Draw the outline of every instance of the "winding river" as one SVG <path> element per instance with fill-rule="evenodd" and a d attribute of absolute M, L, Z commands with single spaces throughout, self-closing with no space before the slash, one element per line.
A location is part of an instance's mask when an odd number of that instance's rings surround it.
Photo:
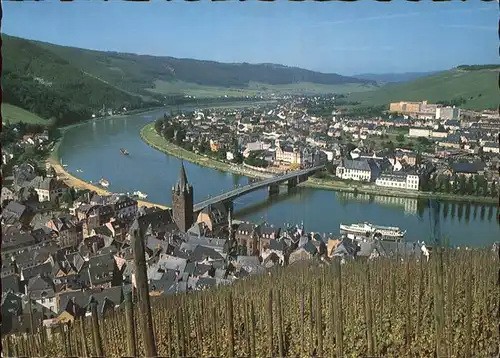
<path fill-rule="evenodd" d="M 144 125 L 163 115 L 163 110 L 144 114 L 132 115 L 122 118 L 113 118 L 91 121 L 67 129 L 59 148 L 59 154 L 68 171 L 79 178 L 96 183 L 102 176 L 110 182 L 109 191 L 125 193 L 139 190 L 148 194 L 148 201 L 169 205 L 171 198 L 170 192 L 179 175 L 180 160 L 150 148 L 141 140 L 139 132 Z M 304 222 L 306 230 L 338 234 L 340 223 L 353 223 L 366 221 L 384 225 L 398 226 L 407 231 L 406 240 L 421 240 L 430 241 L 431 227 L 428 208 L 425 200 L 355 194 L 299 187 L 292 193 L 285 193 L 269 198 L 266 190 L 256 191 L 236 200 L 234 204 L 237 218 L 259 222 L 266 221 L 275 225 Z M 497 221 L 498 209 L 494 206 L 445 203 L 440 212 L 441 233 L 449 237 L 452 245 L 484 246 L 500 240 L 500 226 Z M 194 187 L 195 202 L 228 190 L 237 185 L 244 185 L 248 182 L 247 178 L 185 162 L 188 178 Z M 120 154 L 120 148 L 128 149 L 130 156 L 124 156 Z"/>

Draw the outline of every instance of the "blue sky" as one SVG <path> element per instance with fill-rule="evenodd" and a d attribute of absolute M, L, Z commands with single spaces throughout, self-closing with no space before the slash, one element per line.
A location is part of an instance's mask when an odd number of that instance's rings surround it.
<path fill-rule="evenodd" d="M 337 2 L 291 2 L 279 0 L 273 3 L 250 1 L 246 2 L 230 1 L 213 3 L 206 0 L 196 3 L 177 0 L 136 3 L 120 1 L 79 1 L 64 4 L 54 0 L 39 2 L 2 2 L 3 10 L 2 33 L 64 45 L 94 49 L 220 61 L 224 62 L 275 63 L 349 75 L 359 73 L 389 73 L 442 70 L 461 64 L 498 63 L 498 28 L 499 8 L 497 1 L 485 2 L 476 0 L 435 3 L 424 0 L 419 3 L 397 0 L 387 3 L 364 0 L 355 3 Z"/>

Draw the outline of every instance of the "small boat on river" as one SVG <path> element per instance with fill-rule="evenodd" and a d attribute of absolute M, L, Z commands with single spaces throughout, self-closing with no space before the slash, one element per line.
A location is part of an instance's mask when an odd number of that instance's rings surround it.
<path fill-rule="evenodd" d="M 358 236 L 363 236 L 367 238 L 378 238 L 382 240 L 398 241 L 403 239 L 406 232 L 397 227 L 384 226 L 376 225 L 366 222 L 362 223 L 354 224 L 350 225 L 340 224 L 340 232 L 346 234 L 352 234 Z"/>
<path fill-rule="evenodd" d="M 129 152 L 125 149 L 121 148 L 120 151 L 122 155 L 128 156 L 129 154 Z"/>
<path fill-rule="evenodd" d="M 148 195 L 145 193 L 140 192 L 142 191 L 134 191 L 133 193 L 133 197 L 135 197 L 141 199 L 146 199 Z"/>
<path fill-rule="evenodd" d="M 102 178 L 99 181 L 99 183 L 101 186 L 106 188 L 109 187 L 110 183 L 106 179 Z"/>

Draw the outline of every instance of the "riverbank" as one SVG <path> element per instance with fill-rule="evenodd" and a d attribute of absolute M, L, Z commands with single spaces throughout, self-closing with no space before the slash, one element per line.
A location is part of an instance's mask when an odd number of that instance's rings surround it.
<path fill-rule="evenodd" d="M 87 120 L 58 128 L 61 135 L 55 142 L 52 150 L 49 156 L 44 163 L 52 165 L 60 178 L 69 186 L 78 189 L 86 189 L 94 191 L 101 195 L 111 195 L 112 193 L 98 186 L 85 181 L 68 172 L 61 164 L 61 160 L 59 148 L 65 136 L 65 132 L 70 129 L 80 126 L 92 121 L 115 120 L 119 120 L 127 118 L 132 115 L 146 115 L 150 113 L 154 113 L 160 111 L 167 111 L 174 106 L 163 106 L 161 107 L 155 107 L 144 109 L 138 109 L 122 114 L 109 116 L 105 117 L 91 118 Z M 199 105 L 200 108 L 232 108 L 247 107 L 272 102 L 270 101 L 242 102 L 226 103 L 219 103 L 216 101 Z M 168 208 L 167 206 L 142 200 L 138 200 L 139 206 L 154 207 L 154 206 L 165 209 Z M 239 173 L 242 175 L 248 175 L 248 173 Z M 228 171 L 226 168 L 219 170 Z M 193 103 L 192 106 L 198 106 Z"/>
<path fill-rule="evenodd" d="M 59 128 L 61 135 L 54 144 L 53 149 L 45 162 L 53 167 L 57 174 L 58 178 L 62 180 L 65 184 L 76 189 L 94 191 L 99 195 L 107 196 L 112 195 L 112 193 L 96 185 L 90 183 L 78 178 L 66 170 L 60 163 L 59 148 L 61 143 L 64 139 L 64 133 L 69 129 L 80 125 L 87 122 L 87 121 L 82 122 Z M 162 209 L 166 209 L 169 207 L 162 205 L 142 200 L 138 200 L 138 206 L 153 207 L 158 207 Z M 117 119 L 124 118 L 128 115 L 118 115 L 113 117 L 101 118 L 97 118 L 94 120 L 104 120 L 110 118 L 115 118 Z M 139 112 L 140 115 L 154 111 L 149 109 L 143 112 Z"/>
<path fill-rule="evenodd" d="M 495 198 L 471 196 L 463 196 L 451 194 L 439 193 L 433 193 L 400 189 L 381 187 L 369 184 L 353 183 L 348 183 L 343 181 L 332 179 L 309 178 L 304 184 L 306 186 L 319 189 L 330 190 L 342 192 L 347 192 L 372 195 L 377 195 L 395 197 L 411 198 L 416 199 L 436 199 L 455 202 L 467 202 L 473 204 L 495 204 L 499 201 Z"/>
<path fill-rule="evenodd" d="M 495 204 L 498 200 L 494 198 L 471 196 L 463 196 L 451 194 L 439 193 L 433 193 L 391 188 L 386 188 L 368 184 L 356 183 L 349 183 L 331 178 L 326 179 L 322 179 L 311 177 L 305 182 L 299 185 L 319 189 L 346 192 L 408 198 L 421 199 L 438 199 L 459 202 L 466 202 L 484 204 Z M 141 139 L 151 147 L 157 150 L 201 166 L 207 167 L 234 174 L 260 179 L 268 178 L 274 175 L 272 174 L 248 169 L 233 164 L 229 164 L 194 153 L 169 142 L 155 132 L 154 123 L 150 123 L 143 127 L 140 132 Z"/>
<path fill-rule="evenodd" d="M 166 154 L 185 160 L 198 165 L 238 175 L 261 179 L 272 177 L 272 174 L 249 169 L 244 167 L 215 160 L 211 158 L 191 152 L 174 144 L 168 142 L 164 138 L 157 134 L 154 128 L 154 123 L 149 123 L 141 129 L 140 134 L 142 140 L 151 147 Z"/>
<path fill-rule="evenodd" d="M 111 195 L 112 193 L 100 187 L 96 186 L 76 177 L 64 169 L 64 167 L 53 157 L 49 157 L 46 162 L 51 165 L 55 170 L 59 179 L 63 181 L 67 185 L 76 189 L 85 190 L 85 189 L 95 191 L 98 195 L 107 196 Z M 158 207 L 162 209 L 166 209 L 169 207 L 162 205 L 141 200 L 138 200 L 138 206 L 153 207 Z"/>

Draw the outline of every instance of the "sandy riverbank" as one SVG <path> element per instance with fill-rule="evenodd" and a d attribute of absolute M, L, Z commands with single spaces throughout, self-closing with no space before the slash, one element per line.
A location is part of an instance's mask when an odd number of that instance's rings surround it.
<path fill-rule="evenodd" d="M 98 186 L 89 183 L 72 175 L 71 173 L 67 172 L 64 168 L 58 161 L 56 155 L 54 155 L 47 159 L 47 163 L 51 165 L 55 170 L 59 179 L 60 179 L 67 185 L 74 188 L 79 189 L 86 189 L 94 191 L 98 194 L 104 196 L 111 195 L 112 193 Z M 138 200 L 139 207 L 143 206 L 148 207 L 158 207 L 164 209 L 168 208 L 166 206 L 145 201 Z"/>
<path fill-rule="evenodd" d="M 61 136 L 54 145 L 54 148 L 46 162 L 52 166 L 53 166 L 59 178 L 63 180 L 68 186 L 80 189 L 86 189 L 94 191 L 100 195 L 111 195 L 112 193 L 99 186 L 90 183 L 76 177 L 67 171 L 65 169 L 60 163 L 59 146 L 64 137 L 64 132 L 68 129 L 82 125 L 89 121 L 94 120 L 121 119 L 126 118 L 131 115 L 144 115 L 149 113 L 153 113 L 161 109 L 166 109 L 169 107 L 155 107 L 150 109 L 132 111 L 126 114 L 115 115 L 102 118 L 96 118 L 59 128 L 61 132 Z M 148 201 L 138 200 L 138 206 L 157 207 L 164 209 L 168 208 L 167 206 L 149 202 Z M 221 108 L 228 107 L 228 104 L 215 104 L 207 104 L 201 105 L 202 108 L 206 107 Z M 238 102 L 229 106 L 232 107 L 238 107 L 252 105 L 249 103 L 241 104 Z M 234 170 L 234 174 L 248 175 L 247 171 Z M 256 172 L 259 176 L 255 177 L 263 177 L 263 173 Z M 258 103 L 265 103 L 265 101 L 261 102 L 255 102 Z M 226 169 L 222 169 L 220 170 L 230 171 Z"/>
<path fill-rule="evenodd" d="M 434 193 L 382 187 L 359 183 L 349 183 L 331 178 L 325 179 L 313 178 L 309 178 L 309 180 L 299 185 L 319 189 L 346 192 L 357 192 L 361 194 L 377 195 L 419 199 L 438 199 L 450 201 L 486 204 L 497 203 L 497 199 L 485 197 L 467 196 L 461 196 L 452 194 L 438 193 Z M 189 151 L 174 144 L 168 142 L 154 131 L 154 123 L 150 123 L 142 128 L 140 134 L 143 141 L 150 146 L 155 149 L 163 152 L 199 165 L 235 174 L 256 178 L 268 178 L 274 174 L 264 173 L 239 166 L 227 164 Z"/>

